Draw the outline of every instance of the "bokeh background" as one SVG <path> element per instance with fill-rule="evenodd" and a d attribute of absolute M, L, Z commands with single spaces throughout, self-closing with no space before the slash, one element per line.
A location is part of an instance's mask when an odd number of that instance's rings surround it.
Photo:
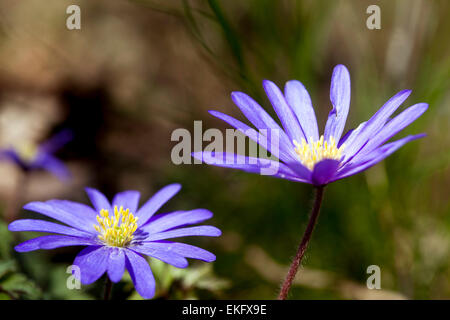
<path fill-rule="evenodd" d="M 292 1 L 249 0 L 245 1 L 55 0 L 1 0 L 0 5 L 0 147 L 41 142 L 65 127 L 71 129 L 76 138 L 56 154 L 70 167 L 73 177 L 69 182 L 62 182 L 46 172 L 34 172 L 25 175 L 12 162 L 0 162 L 0 299 L 95 299 L 101 295 L 102 281 L 78 290 L 67 290 L 67 269 L 80 247 L 18 254 L 13 251 L 14 244 L 36 235 L 26 233 L 12 234 L 6 230 L 6 212 L 12 212 L 15 217 L 35 216 L 20 209 L 27 202 L 57 198 L 89 203 L 82 188 L 89 186 L 98 188 L 110 197 L 120 190 L 133 189 L 141 191 L 143 201 L 164 185 L 178 181 L 184 188 L 162 211 L 203 207 L 215 212 L 211 224 L 223 229 L 223 236 L 216 239 L 185 239 L 216 253 L 217 261 L 212 264 L 192 262 L 188 269 L 180 270 L 150 261 L 158 281 L 156 298 L 274 299 L 307 223 L 313 192 L 311 186 L 204 165 L 174 165 L 169 155 L 175 143 L 169 139 L 174 128 L 185 128 L 193 132 L 193 120 L 203 120 L 203 128 L 228 128 L 225 124 L 209 115 L 206 110 L 215 109 L 244 120 L 243 116 L 230 99 L 230 91 L 242 91 L 251 95 L 274 116 L 273 111 L 263 92 L 262 79 L 271 79 L 281 86 L 289 79 L 300 79 L 309 91 L 322 129 L 330 109 L 329 88 L 332 68 L 340 62 L 349 68 L 352 84 L 352 101 L 346 128 L 350 129 L 369 118 L 385 101 L 402 89 L 414 90 L 403 107 L 425 101 L 431 105 L 425 114 L 398 136 L 426 132 L 427 138 L 408 144 L 384 161 L 364 173 L 328 186 L 319 221 L 302 267 L 290 295 L 293 299 L 450 299 L 449 119 L 450 115 L 450 2 L 411 0 L 379 1 L 372 0 Z M 77 3 L 81 8 L 81 30 L 68 31 L 66 27 L 66 7 Z M 116 299 L 139 299 L 127 277 L 112 289 Z M 367 7 L 376 3 L 381 9 L 381 31 L 366 28 Z M 381 269 L 381 290 L 367 290 L 368 265 L 378 265 Z"/>

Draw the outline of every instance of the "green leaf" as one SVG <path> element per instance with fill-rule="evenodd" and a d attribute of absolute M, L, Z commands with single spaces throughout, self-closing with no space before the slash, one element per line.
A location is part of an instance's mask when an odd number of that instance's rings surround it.
<path fill-rule="evenodd" d="M 12 238 L 12 233 L 8 230 L 7 225 L 6 223 L 0 220 L 0 240 L 1 238 L 0 245 L 0 258 L 7 259 L 11 258 L 11 251 L 13 236 Z"/>
<path fill-rule="evenodd" d="M 7 274 L 12 272 L 16 272 L 17 270 L 16 264 L 14 260 L 7 260 L 5 261 L 0 261 L 0 279 Z"/>
<path fill-rule="evenodd" d="M 1 283 L 1 287 L 2 291 L 6 291 L 12 296 L 29 299 L 39 299 L 41 295 L 40 289 L 36 286 L 34 282 L 30 281 L 24 274 L 14 273 L 9 276 Z"/>

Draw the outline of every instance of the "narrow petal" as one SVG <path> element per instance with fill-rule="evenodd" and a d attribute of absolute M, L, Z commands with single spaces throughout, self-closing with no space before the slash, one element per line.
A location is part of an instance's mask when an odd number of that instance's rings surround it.
<path fill-rule="evenodd" d="M 49 235 L 31 239 L 19 244 L 15 248 L 16 251 L 21 252 L 25 252 L 43 249 L 47 250 L 62 247 L 71 246 L 75 246 L 96 245 L 97 243 L 95 240 L 86 238 L 68 236 L 60 235 Z"/>
<path fill-rule="evenodd" d="M 351 144 L 349 143 L 347 147 L 344 151 L 345 160 L 349 159 L 359 151 L 367 141 L 377 133 L 385 124 L 389 118 L 408 97 L 412 90 L 403 90 L 398 93 L 386 102 L 366 123 L 352 142 Z"/>
<path fill-rule="evenodd" d="M 125 250 L 126 258 L 126 267 L 131 277 L 137 292 L 145 299 L 149 299 L 153 297 L 155 293 L 155 281 L 150 267 L 148 263 L 145 258 L 131 250 Z"/>
<path fill-rule="evenodd" d="M 295 140 L 300 142 L 302 138 L 306 139 L 306 138 L 296 116 L 291 108 L 288 104 L 283 94 L 279 88 L 272 82 L 268 80 L 263 81 L 263 86 L 267 95 L 285 130 L 291 141 Z"/>
<path fill-rule="evenodd" d="M 339 148 L 345 143 L 355 130 L 355 128 L 348 130 L 340 140 L 337 146 Z"/>
<path fill-rule="evenodd" d="M 279 178 L 307 182 L 306 178 L 294 171 L 288 166 L 280 162 L 267 159 L 265 159 L 227 153 L 200 152 L 192 153 L 192 156 L 208 164 L 217 166 L 237 169 L 252 173 L 263 175 L 267 175 Z M 289 163 L 300 163 L 297 161 L 293 161 Z"/>
<path fill-rule="evenodd" d="M 10 154 L 11 150 L 7 148 L 0 148 L 0 160 L 8 159 L 10 158 Z"/>
<path fill-rule="evenodd" d="M 115 196 L 112 203 L 113 207 L 116 206 L 120 208 L 121 205 L 125 209 L 130 209 L 130 210 L 133 214 L 137 212 L 138 205 L 139 203 L 140 193 L 137 191 L 125 191 L 115 195 Z"/>
<path fill-rule="evenodd" d="M 92 234 L 73 228 L 62 225 L 55 223 L 42 220 L 28 219 L 21 219 L 13 222 L 7 227 L 11 231 L 25 231 L 46 232 L 72 236 L 79 237 L 84 237 L 91 238 Z"/>
<path fill-rule="evenodd" d="M 178 268 L 185 268 L 188 266 L 188 262 L 185 258 L 178 254 L 173 252 L 167 247 L 154 245 L 150 242 L 145 242 L 140 245 L 134 246 L 131 249 L 141 254 L 149 256 L 155 258 Z"/>
<path fill-rule="evenodd" d="M 111 281 L 115 283 L 120 281 L 122 277 L 125 270 L 125 256 L 124 249 L 120 248 L 111 248 L 110 250 L 109 259 L 107 265 L 107 272 L 109 277 Z"/>
<path fill-rule="evenodd" d="M 295 160 L 295 153 L 293 152 L 294 148 L 293 148 L 291 143 L 287 144 L 283 144 L 280 140 L 279 142 L 280 132 L 271 131 L 265 132 L 263 130 L 257 131 L 238 120 L 232 117 L 217 111 L 209 111 L 212 115 L 226 122 L 247 136 L 252 140 L 256 142 L 264 148 L 283 161 L 290 161 Z"/>
<path fill-rule="evenodd" d="M 0 151 L 0 155 L 1 159 L 7 159 L 11 161 L 20 167 L 25 170 L 30 170 L 30 166 L 28 162 L 22 160 L 18 153 L 12 148 L 5 148 Z"/>
<path fill-rule="evenodd" d="M 216 237 L 221 235 L 221 231 L 217 228 L 212 226 L 197 226 L 193 227 L 181 228 L 148 235 L 145 241 L 152 241 L 163 240 L 171 238 L 175 238 L 189 236 L 211 236 Z"/>
<path fill-rule="evenodd" d="M 6 157 L 7 157 L 14 162 L 21 166 L 27 167 L 30 165 L 26 161 L 25 162 L 14 148 L 3 149 L 3 156 Z"/>
<path fill-rule="evenodd" d="M 375 150 L 362 159 L 357 163 L 352 163 L 354 164 L 344 166 L 336 175 L 332 180 L 333 181 L 337 180 L 356 174 L 369 168 L 386 158 L 405 144 L 411 141 L 421 138 L 425 136 L 424 134 L 420 134 L 412 136 L 408 136 L 402 139 L 384 145 Z"/>
<path fill-rule="evenodd" d="M 326 185 L 326 184 L 330 182 L 336 173 L 337 170 L 340 162 L 336 160 L 330 159 L 325 159 L 315 164 L 311 178 L 313 185 L 318 186 Z"/>
<path fill-rule="evenodd" d="M 286 133 L 282 129 L 258 103 L 249 96 L 244 93 L 240 92 L 233 92 L 231 95 L 233 101 L 240 109 L 251 123 L 259 130 L 264 129 L 279 132 L 280 144 L 291 145 L 293 146 L 292 142 Z"/>
<path fill-rule="evenodd" d="M 49 154 L 43 153 L 41 151 L 31 165 L 32 168 L 41 168 L 51 173 L 63 181 L 66 181 L 71 178 L 70 172 L 66 165 L 60 160 Z"/>
<path fill-rule="evenodd" d="M 96 217 L 97 213 L 89 206 L 82 203 L 66 200 L 49 200 L 45 202 L 55 208 L 61 209 L 61 210 L 73 213 L 73 214 L 86 219 L 91 220 Z"/>
<path fill-rule="evenodd" d="M 343 150 L 343 157 L 345 157 L 346 151 L 347 150 L 348 150 L 347 146 L 351 146 L 353 142 L 357 139 L 359 133 L 364 127 L 366 123 L 367 122 L 362 122 L 354 129 L 349 130 L 346 135 L 339 140 L 338 147 L 339 149 L 344 143 L 345 145 L 345 146 Z"/>
<path fill-rule="evenodd" d="M 327 142 L 331 136 L 338 142 L 344 129 L 347 117 L 349 111 L 351 94 L 350 75 L 346 67 L 342 65 L 338 65 L 334 68 L 331 82 L 330 97 L 333 107 L 329 114 L 325 129 L 324 136 Z"/>
<path fill-rule="evenodd" d="M 65 129 L 57 133 L 48 140 L 42 144 L 41 143 L 40 150 L 42 150 L 48 153 L 53 153 L 60 149 L 62 147 L 73 139 L 74 135 L 72 131 L 68 129 Z"/>
<path fill-rule="evenodd" d="M 81 221 L 84 226 L 82 230 L 87 231 L 91 233 L 95 233 L 95 228 L 94 230 L 93 225 L 97 223 L 95 217 L 96 219 L 96 212 L 90 207 L 84 204 L 71 201 L 67 200 L 49 200 L 45 202 L 45 203 L 50 205 L 54 210 L 58 210 L 65 213 L 66 215 L 70 215 L 71 217 L 75 217 Z"/>
<path fill-rule="evenodd" d="M 300 124 L 306 139 L 309 143 L 311 138 L 315 141 L 319 140 L 319 134 L 317 122 L 314 110 L 311 99 L 308 92 L 301 82 L 296 80 L 291 80 L 286 83 L 285 88 L 285 96 L 288 103 L 294 112 Z"/>
<path fill-rule="evenodd" d="M 78 229 L 92 233 L 96 231 L 93 226 L 95 220 L 95 216 L 91 219 L 87 219 L 85 215 L 77 211 L 71 211 L 65 210 L 51 202 L 49 203 L 45 202 L 33 202 L 26 204 L 23 208 L 27 210 L 34 211 L 40 213 L 44 215 L 60 221 L 70 226 L 74 227 Z"/>
<path fill-rule="evenodd" d="M 300 161 L 296 160 L 296 161 L 286 163 L 287 167 L 295 173 L 298 177 L 302 179 L 302 182 L 307 183 L 311 183 L 311 176 L 312 172 L 306 167 L 302 165 Z"/>
<path fill-rule="evenodd" d="M 146 223 L 157 210 L 161 208 L 164 204 L 180 191 L 182 185 L 178 184 L 171 184 L 161 189 L 155 194 L 137 211 L 136 216 L 139 217 L 138 225 L 142 225 Z"/>
<path fill-rule="evenodd" d="M 97 213 L 98 213 L 103 209 L 108 210 L 109 212 L 113 212 L 111 210 L 111 206 L 108 200 L 105 196 L 104 194 L 97 190 L 92 188 L 85 188 L 85 190 L 89 198 Z"/>
<path fill-rule="evenodd" d="M 167 230 L 172 228 L 181 226 L 185 225 L 189 225 L 199 223 L 209 219 L 213 216 L 212 212 L 206 209 L 196 209 L 188 211 L 180 211 L 157 215 L 152 217 L 148 223 L 144 226 L 140 228 L 146 232 L 151 233 L 155 233 Z"/>
<path fill-rule="evenodd" d="M 428 108 L 428 104 L 424 103 L 419 103 L 408 108 L 386 124 L 375 136 L 371 137 L 361 150 L 356 155 L 352 160 L 352 162 L 356 162 L 363 157 L 390 139 L 420 117 Z"/>
<path fill-rule="evenodd" d="M 110 248 L 103 246 L 89 246 L 81 251 L 76 257 L 73 264 L 79 267 L 81 272 L 81 283 L 85 285 L 91 284 L 100 278 L 106 271 L 110 254 Z"/>
<path fill-rule="evenodd" d="M 177 254 L 184 257 L 189 258 L 201 260 L 207 262 L 211 262 L 216 260 L 216 256 L 210 252 L 201 248 L 191 245 L 177 242 L 163 241 L 156 242 L 145 242 L 146 246 L 150 246 L 156 248 L 164 248 L 167 250 Z"/>

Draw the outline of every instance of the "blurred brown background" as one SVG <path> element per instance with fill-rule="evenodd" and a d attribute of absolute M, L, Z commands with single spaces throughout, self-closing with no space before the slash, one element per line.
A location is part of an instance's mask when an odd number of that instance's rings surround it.
<path fill-rule="evenodd" d="M 207 110 L 214 109 L 244 119 L 229 97 L 231 91 L 243 91 L 251 95 L 274 115 L 260 85 L 263 79 L 271 79 L 281 86 L 289 79 L 299 79 L 310 92 L 321 129 L 330 109 L 329 94 L 330 76 L 334 65 L 341 63 L 348 67 L 352 78 L 352 103 L 346 128 L 350 129 L 369 118 L 386 101 L 402 88 L 414 90 L 404 107 L 420 102 L 430 103 L 429 111 L 400 135 L 425 132 L 428 136 L 405 147 L 367 172 L 332 185 L 328 188 L 322 213 L 302 270 L 292 294 L 292 298 L 450 298 L 450 208 L 448 198 L 449 173 L 450 61 L 449 57 L 450 5 L 448 1 L 397 0 L 393 1 L 278 1 L 260 0 L 238 1 L 157 1 L 137 0 L 97 1 L 33 0 L 20 1 L 4 0 L 0 3 L 0 146 L 42 141 L 65 127 L 73 130 L 76 138 L 58 153 L 71 170 L 74 179 L 65 184 L 43 171 L 30 174 L 21 202 L 59 198 L 88 203 L 82 189 L 86 186 L 97 187 L 109 196 L 124 189 L 141 190 L 143 200 L 167 183 L 183 183 L 183 190 L 165 209 L 206 207 L 216 213 L 211 223 L 225 231 L 220 239 L 194 240 L 219 256 L 211 272 L 229 284 L 201 288 L 198 297 L 270 299 L 274 297 L 306 224 L 312 191 L 310 186 L 201 165 L 173 165 L 170 160 L 171 132 L 178 127 L 193 131 L 193 120 L 203 120 L 203 129 L 214 127 L 223 129 L 228 127 L 208 114 Z M 51 274 L 41 271 L 48 265 L 67 266 L 73 257 L 72 250 L 27 254 L 29 261 L 39 261 L 40 272 L 22 262 L 16 270 L 24 274 L 40 291 L 33 298 L 74 298 L 71 292 L 53 289 Z M 0 162 L 0 205 L 7 208 L 17 189 L 18 170 L 11 162 Z M 366 288 L 366 267 L 373 263 L 382 269 L 382 291 L 371 291 Z M 72 3 L 81 7 L 81 30 L 68 30 L 66 9 Z M 368 30 L 366 7 L 376 3 L 381 9 L 381 30 Z M 9 259 L 17 259 L 10 245 L 5 251 Z"/>

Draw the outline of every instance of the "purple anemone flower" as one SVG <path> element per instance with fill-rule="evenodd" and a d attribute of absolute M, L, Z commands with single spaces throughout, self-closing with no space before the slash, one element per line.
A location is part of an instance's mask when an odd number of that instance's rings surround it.
<path fill-rule="evenodd" d="M 116 194 L 111 204 L 99 190 L 86 188 L 86 192 L 93 205 L 94 209 L 84 204 L 63 200 L 51 200 L 44 202 L 30 202 L 23 209 L 34 211 L 64 223 L 64 225 L 42 220 L 25 219 L 13 221 L 9 226 L 9 231 L 32 231 L 54 233 L 55 235 L 41 236 L 24 242 L 14 247 L 17 252 L 26 252 L 41 249 L 51 249 L 68 246 L 87 246 L 75 257 L 74 264 L 80 268 L 81 284 L 92 284 L 106 272 L 112 282 L 119 282 L 126 268 L 129 273 L 137 291 L 143 298 L 153 298 L 155 291 L 155 281 L 149 265 L 143 255 L 152 257 L 179 268 L 184 268 L 188 266 L 187 258 L 197 259 L 209 262 L 215 261 L 215 255 L 198 247 L 178 242 L 168 241 L 167 239 L 189 236 L 220 236 L 222 231 L 212 226 L 190 226 L 211 218 L 213 214 L 205 209 L 197 209 L 186 211 L 178 211 L 155 215 L 156 211 L 161 207 L 181 189 L 180 184 L 171 184 L 161 189 L 142 206 L 138 208 L 140 193 L 136 191 L 126 191 Z"/>
<path fill-rule="evenodd" d="M 330 97 L 333 107 L 329 114 L 323 135 L 319 135 L 318 125 L 310 96 L 302 83 L 296 80 L 288 81 L 285 86 L 284 93 L 272 82 L 267 80 L 263 81 L 263 87 L 281 123 L 282 127 L 254 100 L 243 92 L 235 92 L 231 94 L 232 99 L 248 119 L 259 131 L 232 117 L 217 111 L 209 111 L 212 115 L 226 122 L 247 136 L 280 160 L 276 161 L 255 157 L 248 157 L 237 154 L 211 151 L 207 152 L 193 152 L 193 157 L 213 165 L 238 169 L 253 173 L 265 174 L 261 171 L 268 167 L 278 168 L 271 175 L 280 178 L 311 184 L 315 186 L 322 186 L 337 180 L 345 178 L 365 170 L 379 162 L 408 142 L 425 136 L 424 134 L 412 135 L 393 142 L 385 143 L 422 115 L 429 106 L 425 103 L 418 103 L 408 108 L 393 118 L 391 116 L 407 98 L 412 90 L 400 91 L 383 105 L 368 121 L 362 123 L 342 136 L 350 105 L 350 76 L 346 66 L 338 65 L 334 68 L 331 82 Z"/>
<path fill-rule="evenodd" d="M 53 174 L 62 180 L 67 180 L 70 176 L 70 172 L 63 162 L 58 159 L 54 156 L 54 153 L 73 139 L 73 133 L 69 130 L 63 130 L 52 137 L 43 143 L 37 146 L 30 144 L 22 145 L 18 147 L 11 147 L 0 149 L 0 159 L 4 158 L 10 160 L 20 167 L 23 171 L 27 172 L 35 170 L 45 170 Z"/>

